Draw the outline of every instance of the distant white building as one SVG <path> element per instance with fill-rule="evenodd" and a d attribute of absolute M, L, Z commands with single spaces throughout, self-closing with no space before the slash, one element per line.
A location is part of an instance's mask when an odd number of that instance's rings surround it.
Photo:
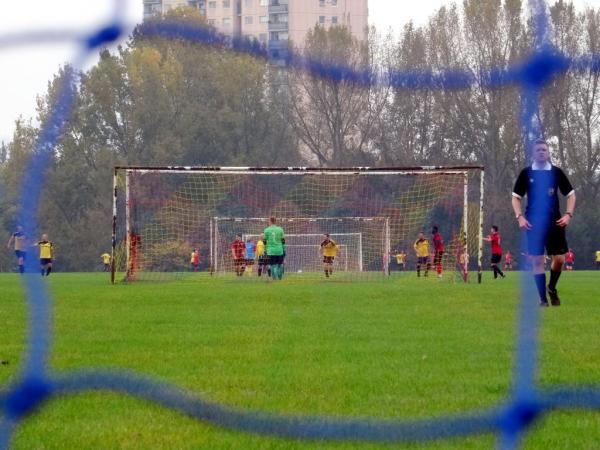
<path fill-rule="evenodd" d="M 325 26 L 344 25 L 360 40 L 366 40 L 368 24 L 368 0 L 143 0 L 145 18 L 157 13 L 164 13 L 173 8 L 188 6 L 198 9 L 206 18 L 208 22 L 221 32 L 233 36 L 244 36 L 257 39 L 261 43 L 267 44 L 271 53 L 277 54 L 285 52 L 289 39 L 297 45 L 302 46 L 308 31 L 317 24 Z"/>

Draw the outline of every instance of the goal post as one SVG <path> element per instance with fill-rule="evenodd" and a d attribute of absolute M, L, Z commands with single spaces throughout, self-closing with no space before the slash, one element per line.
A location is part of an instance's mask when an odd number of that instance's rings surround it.
<path fill-rule="evenodd" d="M 308 280 L 308 273 L 318 273 L 312 257 L 314 248 L 322 233 L 337 233 L 341 241 L 336 266 L 340 272 L 348 273 L 351 280 L 395 275 L 395 253 L 407 253 L 407 267 L 413 267 L 417 260 L 412 246 L 420 230 L 430 239 L 431 226 L 438 225 L 447 247 L 442 262 L 445 278 L 470 280 L 469 269 L 481 272 L 483 207 L 483 168 L 479 166 L 426 167 L 340 168 L 191 167 L 169 166 L 161 167 L 117 166 L 113 178 L 112 281 L 170 280 L 186 276 L 202 276 L 202 272 L 217 275 L 226 274 L 231 261 L 223 250 L 231 244 L 225 226 L 237 228 L 241 235 L 255 236 L 262 233 L 266 218 L 274 216 L 281 220 L 286 234 L 297 241 L 289 241 L 291 256 L 286 256 L 288 268 L 295 267 Z M 190 274 L 190 254 L 196 248 L 200 255 L 199 273 Z"/>

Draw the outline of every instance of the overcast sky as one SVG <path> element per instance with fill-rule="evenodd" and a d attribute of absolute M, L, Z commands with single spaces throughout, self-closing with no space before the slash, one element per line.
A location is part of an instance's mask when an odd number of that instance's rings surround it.
<path fill-rule="evenodd" d="M 61 64 L 72 59 L 77 50 L 77 46 L 64 44 L 38 45 L 32 46 L 0 47 L 0 141 L 8 142 L 12 135 L 15 120 L 20 116 L 26 119 L 35 117 L 36 95 L 43 95 L 46 91 L 48 82 Z M 45 30 L 62 30 L 85 31 L 106 22 L 112 17 L 115 0 L 43 0 L 13 1 L 5 0 L 0 8 L 0 37 L 8 33 Z M 452 3 L 448 0 L 369 0 L 370 22 L 380 29 L 391 27 L 397 32 L 411 19 L 418 25 L 423 24 L 432 13 L 443 4 Z M 142 0 L 121 0 L 126 22 L 132 27 L 142 19 Z M 600 6 L 600 0 L 574 0 L 578 6 Z"/>

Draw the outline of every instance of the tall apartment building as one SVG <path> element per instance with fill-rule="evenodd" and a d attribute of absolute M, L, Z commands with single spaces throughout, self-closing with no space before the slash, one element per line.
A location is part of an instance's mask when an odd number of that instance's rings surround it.
<path fill-rule="evenodd" d="M 368 0 L 143 0 L 145 17 L 180 6 L 191 6 L 200 10 L 210 24 L 224 34 L 254 38 L 267 45 L 273 55 L 283 54 L 290 39 L 295 45 L 302 46 L 308 31 L 317 24 L 325 26 L 346 25 L 354 36 L 362 40 L 366 39 L 368 23 Z"/>
<path fill-rule="evenodd" d="M 204 12 L 205 0 L 143 0 L 144 10 L 144 18 L 150 17 L 155 14 L 160 13 L 164 13 L 171 9 L 183 6 L 190 6 Z"/>

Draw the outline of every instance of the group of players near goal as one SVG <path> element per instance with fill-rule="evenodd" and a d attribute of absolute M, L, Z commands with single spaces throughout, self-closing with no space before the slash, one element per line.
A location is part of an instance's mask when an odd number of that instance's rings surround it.
<path fill-rule="evenodd" d="M 270 217 L 270 226 L 264 230 L 263 238 L 255 242 L 250 238 L 244 242 L 242 235 L 238 234 L 230 247 L 234 270 L 237 276 L 242 276 L 246 273 L 252 273 L 256 260 L 258 264 L 258 278 L 266 271 L 275 279 L 282 279 L 284 270 L 285 250 L 285 241 L 283 229 L 276 225 L 276 217 Z M 325 233 L 319 247 L 323 258 L 323 272 L 327 279 L 333 274 L 334 261 L 337 255 L 339 247 L 329 234 Z M 420 232 L 414 246 L 417 256 L 417 274 L 420 276 L 422 266 L 426 277 L 431 267 L 429 260 L 429 241 L 424 237 L 424 233 Z M 435 251 L 432 260 L 438 277 L 442 278 L 442 259 L 445 249 L 443 239 L 436 225 L 432 231 L 432 240 Z M 197 250 L 195 248 L 191 255 L 192 271 L 197 271 L 199 259 Z"/>
<path fill-rule="evenodd" d="M 286 245 L 284 231 L 278 224 L 276 217 L 270 217 L 268 226 L 264 231 L 261 239 L 258 239 L 256 243 L 251 239 L 243 240 L 241 235 L 237 235 L 230 248 L 234 269 L 237 276 L 243 276 L 245 272 L 252 273 L 256 261 L 258 265 L 257 274 L 260 278 L 264 273 L 276 280 L 282 280 L 284 273 L 284 265 L 286 253 Z M 329 278 L 333 273 L 333 264 L 339 248 L 338 244 L 326 232 L 320 245 L 320 250 L 323 257 L 323 269 L 325 277 Z M 195 257 L 194 252 L 191 259 Z"/>

